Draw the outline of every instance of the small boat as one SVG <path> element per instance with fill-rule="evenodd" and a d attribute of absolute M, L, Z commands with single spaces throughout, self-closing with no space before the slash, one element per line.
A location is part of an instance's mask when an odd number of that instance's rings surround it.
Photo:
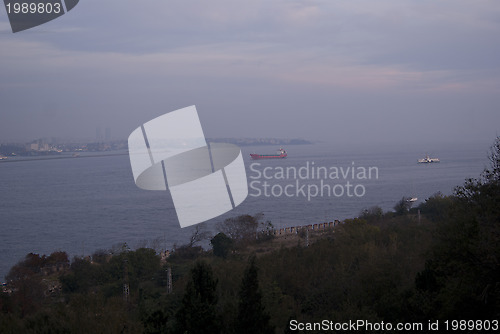
<path fill-rule="evenodd" d="M 418 163 L 436 163 L 441 161 L 437 158 L 431 158 L 426 154 L 425 158 L 421 159 L 418 159 Z"/>
<path fill-rule="evenodd" d="M 280 148 L 276 154 L 265 155 L 259 154 L 250 154 L 251 158 L 254 159 L 267 159 L 286 158 L 287 156 L 287 155 L 286 151 L 282 148 Z"/>

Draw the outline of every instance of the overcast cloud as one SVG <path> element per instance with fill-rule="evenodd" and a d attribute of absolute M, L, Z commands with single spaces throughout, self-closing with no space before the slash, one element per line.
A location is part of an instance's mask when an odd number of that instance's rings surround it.
<path fill-rule="evenodd" d="M 459 141 L 492 140 L 500 131 L 500 2 L 496 0 L 411 1 L 391 0 L 380 1 L 192 0 L 155 0 L 135 1 L 113 0 L 82 0 L 71 12 L 44 25 L 15 34 L 11 32 L 4 6 L 0 11 L 0 141 L 26 141 L 41 137 L 95 138 L 96 127 L 110 127 L 114 138 L 126 138 L 131 131 L 146 121 L 169 111 L 195 104 L 208 137 L 299 137 L 315 140 L 340 140 L 360 143 L 411 140 Z"/>

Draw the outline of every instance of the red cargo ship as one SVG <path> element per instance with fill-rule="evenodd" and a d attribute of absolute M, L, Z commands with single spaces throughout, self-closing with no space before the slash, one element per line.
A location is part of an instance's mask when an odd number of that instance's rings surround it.
<path fill-rule="evenodd" d="M 250 155 L 252 159 L 269 159 L 282 158 L 286 158 L 287 156 L 287 154 L 285 150 L 281 148 L 280 148 L 276 154 L 267 155 L 255 154 L 250 154 Z"/>

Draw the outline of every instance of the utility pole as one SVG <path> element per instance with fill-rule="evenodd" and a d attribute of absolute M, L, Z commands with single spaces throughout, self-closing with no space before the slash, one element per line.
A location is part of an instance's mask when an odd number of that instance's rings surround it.
<path fill-rule="evenodd" d="M 128 272 L 127 259 L 124 259 L 123 262 L 123 297 L 124 301 L 129 302 L 129 281 Z"/>
<path fill-rule="evenodd" d="M 168 267 L 167 270 L 167 294 L 171 294 L 173 289 L 172 284 L 172 278 L 171 267 Z"/>

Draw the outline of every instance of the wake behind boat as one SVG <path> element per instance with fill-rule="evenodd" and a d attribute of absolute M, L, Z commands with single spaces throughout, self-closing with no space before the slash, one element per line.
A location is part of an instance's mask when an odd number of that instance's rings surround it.
<path fill-rule="evenodd" d="M 265 155 L 259 154 L 250 154 L 251 158 L 254 159 L 267 159 L 286 158 L 287 156 L 287 155 L 286 151 L 282 148 L 280 148 L 276 154 Z"/>
<path fill-rule="evenodd" d="M 437 158 L 431 158 L 426 154 L 425 158 L 421 159 L 418 159 L 418 163 L 436 163 L 441 161 Z"/>

